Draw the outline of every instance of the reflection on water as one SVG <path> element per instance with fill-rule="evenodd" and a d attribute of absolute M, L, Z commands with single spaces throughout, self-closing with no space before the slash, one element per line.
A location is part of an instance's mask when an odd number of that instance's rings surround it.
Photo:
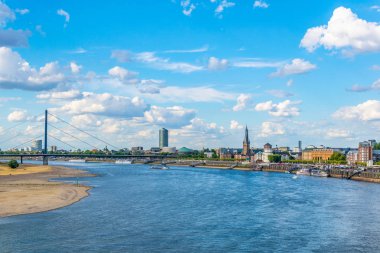
<path fill-rule="evenodd" d="M 71 206 L 49 212 L 0 219 L 0 252 L 184 252 L 344 252 L 380 252 L 380 245 L 378 241 L 380 237 L 380 185 L 333 179 L 324 179 L 300 176 L 293 180 L 293 175 L 285 174 L 173 167 L 168 171 L 152 170 L 146 165 L 89 164 L 68 164 L 100 175 L 99 177 L 78 179 L 93 187 L 89 197 Z"/>

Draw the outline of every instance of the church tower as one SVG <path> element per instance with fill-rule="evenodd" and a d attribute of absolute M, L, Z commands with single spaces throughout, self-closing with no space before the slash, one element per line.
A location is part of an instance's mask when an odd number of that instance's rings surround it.
<path fill-rule="evenodd" d="M 243 142 L 243 148 L 242 155 L 247 156 L 251 155 L 250 154 L 250 143 L 248 131 L 247 125 L 245 131 L 245 136 Z"/>

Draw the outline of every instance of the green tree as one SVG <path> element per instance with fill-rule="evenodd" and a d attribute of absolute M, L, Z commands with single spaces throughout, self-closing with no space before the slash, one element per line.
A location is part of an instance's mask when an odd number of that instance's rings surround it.
<path fill-rule="evenodd" d="M 8 162 L 8 166 L 13 169 L 17 168 L 18 166 L 19 168 L 19 163 L 15 160 L 11 160 Z"/>
<path fill-rule="evenodd" d="M 373 149 L 376 150 L 380 150 L 380 143 L 377 143 L 375 144 Z"/>
<path fill-rule="evenodd" d="M 339 152 L 334 152 L 332 156 L 331 156 L 329 160 L 332 161 L 346 161 L 346 156 L 343 154 Z"/>
<path fill-rule="evenodd" d="M 277 163 L 281 162 L 281 155 L 273 154 L 275 155 L 270 155 L 268 156 L 268 160 L 272 163 Z"/>

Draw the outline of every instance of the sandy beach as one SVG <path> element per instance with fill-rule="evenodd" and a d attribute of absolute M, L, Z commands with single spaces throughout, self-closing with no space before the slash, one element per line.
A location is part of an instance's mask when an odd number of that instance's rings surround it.
<path fill-rule="evenodd" d="M 6 165 L 0 163 L 0 217 L 4 217 L 23 214 L 27 214 L 47 211 L 67 206 L 72 204 L 88 196 L 88 191 L 90 187 L 81 185 L 62 183 L 64 182 L 49 182 L 50 179 L 63 177 L 72 178 L 94 176 L 84 171 L 76 170 L 62 167 L 52 166 L 26 165 L 22 165 L 16 169 L 11 169 Z"/>

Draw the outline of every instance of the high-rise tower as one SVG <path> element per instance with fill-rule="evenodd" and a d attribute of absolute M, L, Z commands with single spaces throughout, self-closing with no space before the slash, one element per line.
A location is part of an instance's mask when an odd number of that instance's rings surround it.
<path fill-rule="evenodd" d="M 159 130 L 159 147 L 161 148 L 165 147 L 168 147 L 168 130 L 164 128 L 163 128 Z"/>
<path fill-rule="evenodd" d="M 250 143 L 248 130 L 247 125 L 245 131 L 245 136 L 243 142 L 243 150 L 242 155 L 247 156 L 251 155 L 250 154 Z"/>

